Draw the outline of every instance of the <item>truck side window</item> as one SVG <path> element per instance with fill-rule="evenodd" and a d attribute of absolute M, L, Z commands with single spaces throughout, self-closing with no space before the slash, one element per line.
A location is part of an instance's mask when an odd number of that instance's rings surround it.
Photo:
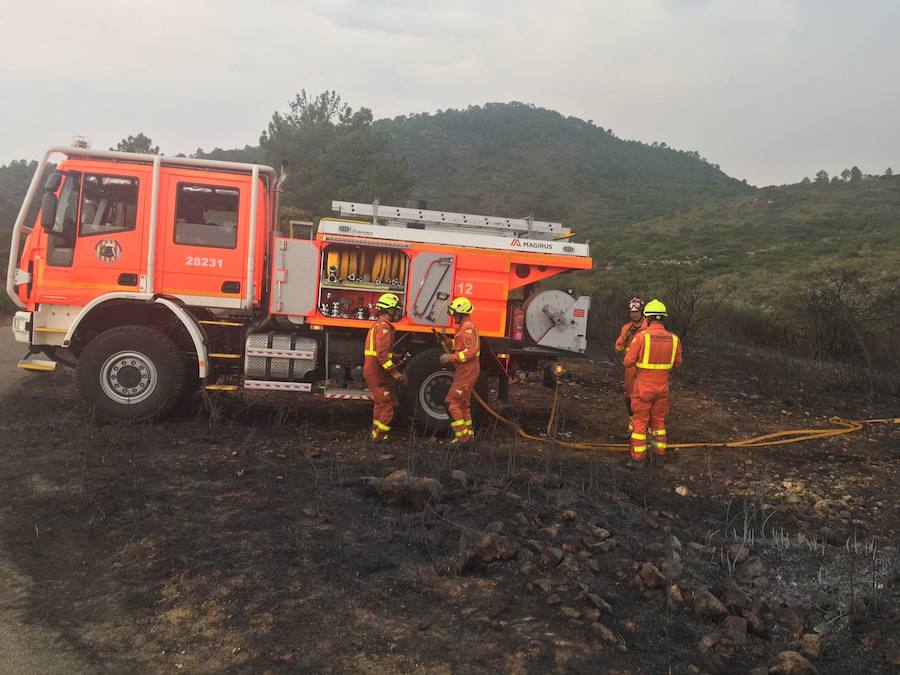
<path fill-rule="evenodd" d="M 53 227 L 48 234 L 47 247 L 47 266 L 67 267 L 72 265 L 74 253 L 75 238 L 77 215 L 82 175 L 76 172 L 67 172 L 59 195 L 57 212 Z"/>
<path fill-rule="evenodd" d="M 83 181 L 79 231 L 79 236 L 86 236 L 130 231 L 135 229 L 136 221 L 138 189 L 138 180 L 134 178 L 91 174 L 86 174 Z"/>
<path fill-rule="evenodd" d="M 176 244 L 220 248 L 237 248 L 237 228 L 239 197 L 239 190 L 232 188 L 193 184 L 179 183 L 177 187 L 175 217 L 174 240 Z"/>

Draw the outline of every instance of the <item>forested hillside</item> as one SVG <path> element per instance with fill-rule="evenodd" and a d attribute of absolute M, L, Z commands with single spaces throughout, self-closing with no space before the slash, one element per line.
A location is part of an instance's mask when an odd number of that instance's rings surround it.
<path fill-rule="evenodd" d="M 494 104 L 377 121 L 373 128 L 390 136 L 390 151 L 406 159 L 415 182 L 414 195 L 436 208 L 518 216 L 532 213 L 539 218 L 561 220 L 577 224 L 582 231 L 638 221 L 695 205 L 703 200 L 748 193 L 751 187 L 722 173 L 717 167 L 701 159 L 699 152 L 670 149 L 664 144 L 619 140 L 612 131 L 586 121 L 522 103 Z"/>

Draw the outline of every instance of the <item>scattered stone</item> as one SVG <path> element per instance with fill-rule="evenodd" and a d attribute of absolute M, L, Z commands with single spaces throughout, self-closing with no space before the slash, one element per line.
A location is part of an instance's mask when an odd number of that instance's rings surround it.
<path fill-rule="evenodd" d="M 466 489 L 468 482 L 467 474 L 463 470 L 453 469 L 450 473 L 450 481 L 452 486 L 462 489 Z"/>
<path fill-rule="evenodd" d="M 818 511 L 823 511 L 828 510 L 830 505 L 828 500 L 824 499 L 820 499 L 814 503 L 814 509 Z"/>
<path fill-rule="evenodd" d="M 576 519 L 577 515 L 575 511 L 571 510 L 563 510 L 560 515 L 563 519 L 567 521 L 572 521 Z"/>
<path fill-rule="evenodd" d="M 674 490 L 676 494 L 683 497 L 687 497 L 694 496 L 694 494 L 688 487 L 683 485 L 678 485 Z"/>
<path fill-rule="evenodd" d="M 821 636 L 813 633 L 808 633 L 803 635 L 799 642 L 799 650 L 803 655 L 809 659 L 816 659 L 820 658 L 822 651 L 822 647 Z"/>
<path fill-rule="evenodd" d="M 536 571 L 536 565 L 531 561 L 527 561 L 520 566 L 519 570 L 520 574 L 525 576 L 529 576 Z"/>
<path fill-rule="evenodd" d="M 728 560 L 733 564 L 743 563 L 750 555 L 750 550 L 741 543 L 734 543 L 727 546 L 727 552 Z"/>
<path fill-rule="evenodd" d="M 670 535 L 670 544 L 672 549 L 680 553 L 682 552 L 682 545 L 678 537 L 674 535 Z"/>
<path fill-rule="evenodd" d="M 739 646 L 743 645 L 747 637 L 747 623 L 746 619 L 736 616 L 728 616 L 722 623 L 721 629 L 724 640 L 735 646 Z"/>
<path fill-rule="evenodd" d="M 587 621 L 592 623 L 598 621 L 602 613 L 598 609 L 594 608 L 587 608 L 583 613 L 584 617 Z"/>
<path fill-rule="evenodd" d="M 711 634 L 705 634 L 698 644 L 698 648 L 701 654 L 704 654 L 711 650 L 716 644 L 718 642 L 718 638 Z"/>
<path fill-rule="evenodd" d="M 806 658 L 798 652 L 794 651 L 782 651 L 771 660 L 768 665 L 768 673 L 771 675 L 818 675 L 818 672 Z"/>
<path fill-rule="evenodd" d="M 552 581 L 547 578 L 541 578 L 533 581 L 534 586 L 540 588 L 543 592 L 548 593 L 552 590 L 553 586 Z"/>
<path fill-rule="evenodd" d="M 440 502 L 443 497 L 444 487 L 439 481 L 433 478 L 410 476 L 406 470 L 398 470 L 383 478 L 369 476 L 361 478 L 363 485 L 366 489 L 379 497 L 385 505 L 394 506 L 411 506 L 418 510 L 423 510 L 426 505 Z"/>
<path fill-rule="evenodd" d="M 676 609 L 683 607 L 684 603 L 684 599 L 681 590 L 677 584 L 672 584 L 669 589 L 669 598 L 668 596 L 669 608 Z"/>
<path fill-rule="evenodd" d="M 473 565 L 489 563 L 500 560 L 508 560 L 517 554 L 518 546 L 506 537 L 496 534 L 477 531 L 466 527 L 461 531 L 457 561 L 457 572 L 461 573 Z"/>
<path fill-rule="evenodd" d="M 765 603 L 762 601 L 756 601 L 751 606 L 749 610 L 742 613 L 747 622 L 749 631 L 755 635 L 764 638 L 768 638 L 769 633 L 768 628 L 763 618 L 763 614 L 765 610 Z"/>
<path fill-rule="evenodd" d="M 612 606 L 599 595 L 594 593 L 586 593 L 585 596 L 590 603 L 599 610 L 608 614 L 612 614 L 613 610 Z"/>
<path fill-rule="evenodd" d="M 692 551 L 700 555 L 707 556 L 713 556 L 716 552 L 716 547 L 712 545 L 705 545 L 698 542 L 690 542 L 687 547 Z"/>
<path fill-rule="evenodd" d="M 551 606 L 559 604 L 562 602 L 562 598 L 558 594 L 554 594 L 547 598 L 547 604 Z"/>
<path fill-rule="evenodd" d="M 600 574 L 601 568 L 599 561 L 595 559 L 588 559 L 587 563 L 588 568 L 595 574 Z"/>
<path fill-rule="evenodd" d="M 504 534 L 504 525 L 503 521 L 493 521 L 485 527 L 485 531 L 491 533 L 500 534 Z"/>
<path fill-rule="evenodd" d="M 643 586 L 649 589 L 655 589 L 663 587 L 665 582 L 665 579 L 656 566 L 649 562 L 645 562 L 641 567 L 638 575 Z"/>
<path fill-rule="evenodd" d="M 798 638 L 803 632 L 808 612 L 803 606 L 784 606 L 776 608 L 774 612 L 777 620 L 788 629 L 794 638 Z"/>
<path fill-rule="evenodd" d="M 676 580 L 680 578 L 683 572 L 683 566 L 680 554 L 676 550 L 672 549 L 665 559 L 662 564 L 662 570 L 670 580 Z"/>
<path fill-rule="evenodd" d="M 564 606 L 560 608 L 560 611 L 565 617 L 576 620 L 581 618 L 582 614 L 577 610 L 573 608 Z"/>
<path fill-rule="evenodd" d="M 764 562 L 758 557 L 751 557 L 735 567 L 735 576 L 740 580 L 757 583 L 766 576 L 767 570 Z"/>
<path fill-rule="evenodd" d="M 695 593 L 693 607 L 694 612 L 699 618 L 711 621 L 718 621 L 725 617 L 728 613 L 724 606 L 713 594 L 706 590 L 700 590 Z"/>
<path fill-rule="evenodd" d="M 577 559 L 570 555 L 566 555 L 559 567 L 564 573 L 570 576 L 577 577 L 581 572 L 581 568 Z"/>
<path fill-rule="evenodd" d="M 601 541 L 610 538 L 611 534 L 608 530 L 601 527 L 594 527 L 591 532 L 593 537 Z"/>
<path fill-rule="evenodd" d="M 603 641 L 611 644 L 620 646 L 621 650 L 624 651 L 624 645 L 621 641 L 608 627 L 601 623 L 597 622 L 592 624 L 592 627 L 596 630 Z"/>
<path fill-rule="evenodd" d="M 750 599 L 743 591 L 734 585 L 730 585 L 726 590 L 725 603 L 727 607 L 733 607 L 743 611 L 750 606 Z"/>
<path fill-rule="evenodd" d="M 548 568 L 554 568 L 560 564 L 565 556 L 565 554 L 561 549 L 553 547 L 545 547 L 541 552 L 541 557 L 543 565 Z"/>

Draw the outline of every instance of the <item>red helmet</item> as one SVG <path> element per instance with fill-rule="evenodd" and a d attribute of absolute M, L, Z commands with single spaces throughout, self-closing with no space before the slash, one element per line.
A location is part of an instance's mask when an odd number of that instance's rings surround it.
<path fill-rule="evenodd" d="M 643 301 L 640 297 L 634 296 L 629 300 L 628 304 L 628 308 L 629 312 L 636 311 L 641 311 L 644 305 Z"/>

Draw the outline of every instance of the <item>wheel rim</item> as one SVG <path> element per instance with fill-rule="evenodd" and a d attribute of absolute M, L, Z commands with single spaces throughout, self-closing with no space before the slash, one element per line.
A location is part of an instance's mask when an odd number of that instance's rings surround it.
<path fill-rule="evenodd" d="M 112 355 L 106 359 L 100 371 L 100 381 L 101 387 L 106 396 L 117 403 L 129 405 L 138 403 L 146 399 L 155 391 L 158 381 L 157 372 L 152 360 L 142 353 L 133 351 L 123 351 Z"/>
<path fill-rule="evenodd" d="M 449 416 L 444 403 L 444 399 L 453 381 L 453 375 L 451 371 L 439 370 L 426 377 L 419 389 L 419 403 L 421 408 L 431 417 L 438 420 L 448 420 Z"/>

